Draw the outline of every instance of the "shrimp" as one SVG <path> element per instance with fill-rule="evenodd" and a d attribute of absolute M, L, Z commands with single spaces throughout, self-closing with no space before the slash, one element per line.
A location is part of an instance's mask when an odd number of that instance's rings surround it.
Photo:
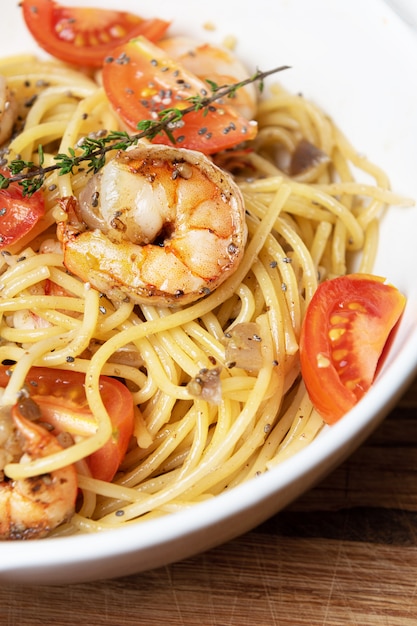
<path fill-rule="evenodd" d="M 181 36 L 177 36 L 160 40 L 158 44 L 170 57 L 181 63 L 181 65 L 204 81 L 210 80 L 220 86 L 242 81 L 250 77 L 249 72 L 242 63 L 231 51 L 226 48 L 206 43 L 201 43 L 190 38 Z M 252 119 L 256 116 L 257 104 L 257 94 L 255 85 L 251 83 L 238 90 L 230 102 L 237 111 L 247 119 Z"/>
<path fill-rule="evenodd" d="M 71 465 L 47 474 L 19 480 L 4 479 L 0 484 L 0 540 L 7 540 L 43 538 L 54 528 L 71 518 L 74 512 L 77 493 L 77 480 L 75 467 Z M 15 406 L 12 410 L 12 417 L 18 439 L 22 440 L 23 459 L 26 455 L 31 459 L 47 456 L 62 449 L 55 437 L 43 427 L 25 418 Z"/>
<path fill-rule="evenodd" d="M 0 75 L 0 145 L 4 144 L 12 135 L 13 127 L 18 114 L 18 107 L 17 102 L 13 94 L 10 90 L 6 80 L 4 76 Z"/>
<path fill-rule="evenodd" d="M 143 143 L 131 150 L 119 153 L 92 177 L 79 196 L 77 208 L 79 215 L 72 219 L 73 210 L 68 211 L 68 220 L 58 223 L 58 236 L 63 245 L 65 266 L 73 273 L 112 299 L 118 301 L 130 299 L 134 302 L 168 306 L 190 303 L 211 292 L 236 270 L 243 256 L 247 235 L 243 198 L 238 187 L 229 174 L 214 165 L 211 160 L 199 152 L 160 145 L 152 145 Z M 74 208 L 73 199 L 69 206 Z"/>

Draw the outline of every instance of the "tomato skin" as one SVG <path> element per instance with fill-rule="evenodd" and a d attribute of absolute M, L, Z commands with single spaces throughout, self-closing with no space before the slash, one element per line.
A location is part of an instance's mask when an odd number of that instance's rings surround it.
<path fill-rule="evenodd" d="M 367 391 L 373 382 L 379 361 L 390 334 L 397 323 L 404 309 L 406 299 L 396 288 L 385 283 L 383 278 L 364 274 L 351 274 L 326 281 L 319 286 L 308 306 L 301 330 L 299 346 L 300 350 L 301 372 L 309 395 L 316 409 L 328 424 L 333 424 L 349 411 Z"/>
<path fill-rule="evenodd" d="M 137 37 L 122 45 L 115 48 L 112 55 L 105 62 L 103 68 L 103 84 L 107 97 L 124 124 L 131 130 L 137 130 L 137 123 L 142 120 L 158 120 L 158 113 L 170 108 L 185 109 L 192 104 L 186 99 L 197 95 L 201 96 L 208 95 L 209 86 L 168 56 L 162 49 L 142 37 Z M 172 134 L 178 147 L 200 151 L 206 154 L 213 154 L 254 138 L 258 132 L 256 122 L 246 120 L 229 104 L 215 102 L 207 109 L 200 109 L 186 114 L 177 128 L 172 128 Z M 160 144 L 172 145 L 172 140 L 164 133 L 160 133 L 153 141 Z"/>
<path fill-rule="evenodd" d="M 69 7 L 61 5 L 53 0 L 24 0 L 21 3 L 24 19 L 29 30 L 39 45 L 47 52 L 62 61 L 81 66 L 96 67 L 101 67 L 103 61 L 115 46 L 136 36 L 143 35 L 149 39 L 157 41 L 165 33 L 170 23 L 159 18 L 145 19 L 127 12 L 104 9 L 81 7 Z"/>
<path fill-rule="evenodd" d="M 43 192 L 39 191 L 35 192 L 31 197 L 24 196 L 22 187 L 15 183 L 11 183 L 7 189 L 0 189 L 0 249 L 8 247 L 23 238 L 45 214 L 45 208 Z"/>
<path fill-rule="evenodd" d="M 27 387 L 32 398 L 41 409 L 43 420 L 53 426 L 57 432 L 65 431 L 86 436 L 94 434 L 96 430 L 96 423 L 88 405 L 84 388 L 85 375 L 83 373 L 42 367 L 31 367 L 26 378 Z M 103 402 L 112 422 L 113 432 L 111 439 L 101 448 L 87 458 L 87 462 L 93 477 L 102 480 L 110 482 L 116 473 L 125 454 L 134 429 L 134 408 L 131 394 L 125 386 L 117 380 L 106 376 L 100 376 L 100 391 Z M 0 386 L 6 386 L 9 379 L 7 366 L 0 366 Z"/>

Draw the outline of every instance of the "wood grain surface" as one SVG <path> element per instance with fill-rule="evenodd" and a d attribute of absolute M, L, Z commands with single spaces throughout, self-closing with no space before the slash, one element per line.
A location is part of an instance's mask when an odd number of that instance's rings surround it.
<path fill-rule="evenodd" d="M 395 409 L 366 443 L 318 486 L 306 494 L 290 507 L 251 532 L 216 549 L 164 568 L 115 580 L 64 586 L 25 587 L 10 585 L 0 586 L 0 624 L 6 626 L 52 625 L 127 626 L 131 625 L 186 626 L 417 626 L 417 379 Z"/>

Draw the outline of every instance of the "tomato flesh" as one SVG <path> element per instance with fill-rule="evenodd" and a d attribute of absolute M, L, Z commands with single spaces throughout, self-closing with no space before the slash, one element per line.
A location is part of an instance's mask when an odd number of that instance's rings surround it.
<path fill-rule="evenodd" d="M 315 407 L 327 423 L 331 424 L 337 421 L 357 403 L 368 390 L 374 380 L 377 367 L 391 331 L 397 323 L 405 306 L 405 297 L 394 287 L 385 283 L 383 278 L 362 274 L 353 274 L 326 281 L 319 286 L 308 306 L 301 330 L 300 339 L 300 350 L 301 372 L 309 395 Z"/>
<path fill-rule="evenodd" d="M 7 189 L 0 189 L 0 250 L 13 244 L 23 238 L 26 234 L 30 232 L 37 222 L 41 219 L 45 212 L 44 197 L 42 191 L 37 191 L 30 197 L 24 196 L 22 187 L 15 183 L 11 183 Z"/>
<path fill-rule="evenodd" d="M 137 130 L 137 123 L 142 120 L 151 120 L 158 121 L 160 112 L 173 108 L 183 110 L 191 105 L 189 98 L 195 96 L 205 96 L 209 94 L 209 86 L 168 56 L 162 49 L 142 37 L 138 37 L 116 48 L 103 66 L 103 85 L 110 102 L 123 123 L 131 130 Z M 257 124 L 240 116 L 230 104 L 214 102 L 208 109 L 196 110 L 186 114 L 177 126 L 170 129 L 176 144 L 180 147 L 197 150 L 209 155 L 255 138 L 257 131 Z M 162 132 L 154 139 L 155 143 L 172 145 L 172 139 Z"/>
<path fill-rule="evenodd" d="M 29 370 L 26 381 L 31 397 L 41 409 L 42 419 L 53 426 L 57 432 L 68 432 L 74 436 L 90 436 L 95 433 L 97 425 L 88 405 L 84 387 L 85 375 L 81 373 L 40 367 L 34 367 Z M 134 427 L 134 410 L 132 396 L 126 387 L 118 380 L 105 376 L 100 376 L 100 393 L 105 407 L 111 419 L 113 430 L 112 436 L 106 444 L 87 458 L 87 462 L 93 477 L 105 481 L 111 481 L 116 473 L 126 453 Z M 6 366 L 0 366 L 0 386 L 6 386 L 9 379 Z"/>
<path fill-rule="evenodd" d="M 161 38 L 169 26 L 169 22 L 158 18 L 144 19 L 128 12 L 114 10 L 82 7 L 71 7 L 63 6 L 52 0 L 24 0 L 21 4 L 26 25 L 37 42 L 46 52 L 63 61 L 77 65 L 93 67 L 101 67 L 103 61 L 115 46 L 136 36 L 143 35 L 149 39 L 156 41 Z"/>

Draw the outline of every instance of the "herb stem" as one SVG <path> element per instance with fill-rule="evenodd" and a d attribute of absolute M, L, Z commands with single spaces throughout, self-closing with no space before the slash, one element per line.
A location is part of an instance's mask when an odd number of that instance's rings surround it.
<path fill-rule="evenodd" d="M 214 103 L 226 98 L 233 98 L 236 91 L 252 83 L 259 83 L 259 90 L 263 92 L 264 82 L 267 77 L 289 68 L 285 65 L 266 71 L 257 70 L 251 77 L 233 84 L 219 86 L 212 81 L 208 81 L 213 94 L 205 96 L 196 95 L 186 99 L 190 104 L 184 108 L 171 108 L 161 111 L 158 115 L 159 120 L 142 120 L 137 125 L 139 132 L 132 134 L 122 131 L 110 131 L 103 137 L 88 136 L 79 141 L 76 148 L 82 151 L 77 155 L 74 148 L 70 148 L 67 154 L 60 153 L 54 157 L 55 163 L 44 168 L 43 163 L 43 148 L 40 144 L 38 149 L 39 159 L 39 166 L 32 162 L 16 159 L 12 160 L 8 165 L 11 174 L 10 178 L 0 174 L 0 189 L 6 189 L 11 183 L 17 183 L 22 186 L 24 195 L 29 196 L 41 188 L 47 175 L 55 171 L 60 175 L 68 174 L 83 163 L 87 161 L 88 171 L 98 172 L 105 164 L 107 154 L 114 150 L 124 150 L 136 144 L 142 138 L 154 139 L 158 134 L 165 133 L 174 144 L 172 133 L 172 127 L 188 114 L 202 109 L 207 110 Z"/>

